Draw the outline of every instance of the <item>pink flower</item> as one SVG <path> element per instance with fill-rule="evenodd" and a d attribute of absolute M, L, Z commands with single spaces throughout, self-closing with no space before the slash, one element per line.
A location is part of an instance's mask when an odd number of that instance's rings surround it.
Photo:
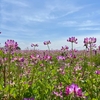
<path fill-rule="evenodd" d="M 70 38 L 66 41 L 70 42 L 75 43 L 77 44 L 76 40 L 77 42 L 77 38 L 73 37 Z"/>
<path fill-rule="evenodd" d="M 66 95 L 68 95 L 74 93 L 76 97 L 83 97 L 82 89 L 79 87 L 77 86 L 79 85 L 74 84 L 70 84 L 72 85 L 67 86 L 65 91 Z"/>
<path fill-rule="evenodd" d="M 37 58 L 33 55 L 32 55 L 29 57 L 33 60 L 37 60 Z"/>
<path fill-rule="evenodd" d="M 45 41 L 44 44 L 45 45 L 51 44 L 51 42 L 49 41 Z"/>
<path fill-rule="evenodd" d="M 95 73 L 99 75 L 100 75 L 100 70 L 96 70 Z"/>
<path fill-rule="evenodd" d="M 96 38 L 92 37 L 88 38 L 84 38 L 84 43 L 87 44 L 96 43 Z"/>
<path fill-rule="evenodd" d="M 31 47 L 38 47 L 38 44 L 31 44 Z"/>
<path fill-rule="evenodd" d="M 38 58 L 40 58 L 40 55 L 38 54 L 35 56 Z"/>
<path fill-rule="evenodd" d="M 12 62 L 16 61 L 20 62 L 24 62 L 24 58 L 23 57 L 19 58 L 18 57 L 14 57 L 12 60 Z"/>
<path fill-rule="evenodd" d="M 42 58 L 47 61 L 48 60 L 52 60 L 52 56 L 47 55 Z"/>
<path fill-rule="evenodd" d="M 13 40 L 7 40 L 5 43 L 5 47 L 13 49 L 16 49 L 18 46 L 17 42 L 16 42 Z"/>
<path fill-rule="evenodd" d="M 22 57 L 23 58 L 19 58 L 19 62 L 24 62 L 24 58 Z"/>
<path fill-rule="evenodd" d="M 57 59 L 60 60 L 65 60 L 65 57 L 63 56 L 58 56 Z"/>

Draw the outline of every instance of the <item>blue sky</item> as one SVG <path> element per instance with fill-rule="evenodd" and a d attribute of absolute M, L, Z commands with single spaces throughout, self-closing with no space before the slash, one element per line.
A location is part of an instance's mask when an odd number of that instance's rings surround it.
<path fill-rule="evenodd" d="M 74 46 L 77 49 L 83 48 L 83 41 L 85 37 L 96 37 L 97 39 L 97 45 L 100 45 L 100 0 L 0 0 L 0 32 L 1 30 L 2 34 L 0 34 L 0 41 L 1 45 L 0 46 L 4 46 L 4 42 L 8 39 L 12 39 L 16 41 L 22 49 L 26 49 L 28 47 L 29 49 L 33 49 L 31 47 L 31 43 L 36 44 L 36 43 L 40 46 L 36 49 L 47 49 L 47 47 L 43 45 L 43 42 L 46 41 L 50 40 L 51 42 L 50 48 L 53 49 L 60 49 L 62 45 L 63 46 L 65 45 L 70 46 L 70 43 L 66 41 L 69 37 L 76 36 L 74 37 L 78 38 L 78 44 Z"/>

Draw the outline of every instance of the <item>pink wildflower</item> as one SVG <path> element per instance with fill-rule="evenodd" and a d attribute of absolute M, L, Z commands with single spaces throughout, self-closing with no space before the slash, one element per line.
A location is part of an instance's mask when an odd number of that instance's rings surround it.
<path fill-rule="evenodd" d="M 100 75 L 100 70 L 96 70 L 95 73 L 99 75 Z"/>
<path fill-rule="evenodd" d="M 45 45 L 51 44 L 51 42 L 49 41 L 45 41 L 44 44 Z"/>
<path fill-rule="evenodd" d="M 88 38 L 84 38 L 84 43 L 87 44 L 96 43 L 96 38 L 92 37 Z"/>
<path fill-rule="evenodd" d="M 73 37 L 70 38 L 66 41 L 70 42 L 78 44 L 77 43 L 77 38 Z"/>
<path fill-rule="evenodd" d="M 58 56 L 57 59 L 60 60 L 65 60 L 65 57 L 63 56 Z"/>
<path fill-rule="evenodd" d="M 79 85 L 73 84 L 70 85 L 66 87 L 66 92 L 65 90 L 66 95 L 68 95 L 74 93 L 76 97 L 84 97 L 82 91 L 83 90 L 79 87 L 77 86 Z"/>
<path fill-rule="evenodd" d="M 17 42 L 16 42 L 13 40 L 7 40 L 5 43 L 5 47 L 13 49 L 16 49 L 18 46 Z"/>

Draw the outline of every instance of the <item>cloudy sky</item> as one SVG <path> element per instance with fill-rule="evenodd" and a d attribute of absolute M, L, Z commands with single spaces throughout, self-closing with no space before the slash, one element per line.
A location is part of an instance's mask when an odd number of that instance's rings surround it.
<path fill-rule="evenodd" d="M 0 41 L 1 45 L 0 46 L 3 46 L 6 40 L 9 39 L 15 40 L 19 45 L 22 49 L 28 48 L 32 49 L 31 47 L 31 43 L 36 44 L 36 43 L 40 46 L 36 49 L 47 49 L 47 47 L 42 43 L 45 41 L 51 40 L 50 48 L 53 49 L 60 49 L 62 45 L 63 46 L 65 45 L 70 46 L 70 43 L 66 41 L 69 37 L 76 36 L 74 37 L 78 38 L 78 44 L 74 47 L 78 49 L 83 48 L 83 41 L 85 37 L 96 37 L 97 39 L 97 45 L 100 45 L 100 0 L 0 0 L 0 32 L 2 32 L 0 35 Z"/>

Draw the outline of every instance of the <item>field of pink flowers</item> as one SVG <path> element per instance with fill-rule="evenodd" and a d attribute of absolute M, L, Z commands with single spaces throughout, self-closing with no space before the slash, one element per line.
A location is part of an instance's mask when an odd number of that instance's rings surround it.
<path fill-rule="evenodd" d="M 71 43 L 71 47 L 70 51 L 68 46 L 63 46 L 62 45 L 61 50 L 50 50 L 50 48 L 49 44 L 51 44 L 51 42 L 50 41 L 46 41 L 45 40 L 44 45 L 46 45 L 48 50 L 36 50 L 36 47 L 38 47 L 38 44 L 32 44 L 31 47 L 35 48 L 32 50 L 19 50 L 17 49 L 18 45 L 18 43 L 13 40 L 6 40 L 4 48 L 0 48 L 0 100 L 100 100 L 100 46 L 96 47 L 96 38 L 92 37 L 88 38 L 84 38 L 84 43 L 83 45 L 87 48 L 84 50 L 77 50 L 73 47 L 75 42 L 78 46 L 77 42 L 78 42 L 77 38 L 73 37 L 71 37 L 66 41 Z"/>

